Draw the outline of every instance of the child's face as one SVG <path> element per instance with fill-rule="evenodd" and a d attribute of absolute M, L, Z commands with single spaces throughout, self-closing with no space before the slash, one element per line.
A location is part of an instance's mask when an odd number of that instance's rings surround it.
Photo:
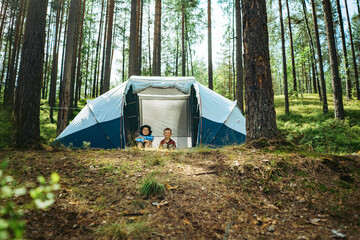
<path fill-rule="evenodd" d="M 149 135 L 149 128 L 145 127 L 142 129 L 142 134 L 145 136 Z"/>
<path fill-rule="evenodd" d="M 172 134 L 170 130 L 165 130 L 164 132 L 164 136 L 167 140 L 168 139 L 170 138 Z"/>

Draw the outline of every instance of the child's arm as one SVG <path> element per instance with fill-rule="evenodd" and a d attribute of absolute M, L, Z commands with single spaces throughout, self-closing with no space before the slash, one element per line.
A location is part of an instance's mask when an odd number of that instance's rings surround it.
<path fill-rule="evenodd" d="M 136 138 L 135 141 L 138 142 L 144 143 L 145 138 L 142 136 L 140 136 Z"/>
<path fill-rule="evenodd" d="M 155 139 L 154 138 L 152 135 L 147 135 L 149 136 L 145 136 L 144 139 L 145 140 L 147 140 L 151 142 Z"/>

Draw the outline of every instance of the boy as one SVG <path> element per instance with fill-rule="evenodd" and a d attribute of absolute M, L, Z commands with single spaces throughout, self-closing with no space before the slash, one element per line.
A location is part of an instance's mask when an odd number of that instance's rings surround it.
<path fill-rule="evenodd" d="M 155 138 L 150 134 L 152 133 L 151 128 L 149 125 L 145 125 L 141 127 L 140 128 L 140 135 L 135 140 L 137 143 L 137 147 L 140 148 L 150 148 L 153 140 Z"/>
<path fill-rule="evenodd" d="M 172 150 L 176 149 L 176 145 L 175 141 L 171 139 L 172 134 L 172 130 L 169 128 L 165 128 L 164 130 L 164 134 L 163 134 L 165 138 L 160 142 L 159 147 L 161 149 L 167 149 Z"/>

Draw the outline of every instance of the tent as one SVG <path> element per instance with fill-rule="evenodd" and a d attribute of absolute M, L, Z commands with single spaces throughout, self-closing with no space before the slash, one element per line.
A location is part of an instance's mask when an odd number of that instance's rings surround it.
<path fill-rule="evenodd" d="M 172 128 L 173 136 L 178 148 L 194 147 L 201 145 L 221 146 L 233 144 L 240 144 L 245 142 L 245 119 L 236 103 L 218 94 L 199 83 L 192 77 L 148 77 L 132 76 L 129 80 L 98 97 L 92 100 L 88 100 L 86 105 L 57 138 L 55 142 L 60 143 L 66 146 L 81 147 L 87 144 L 95 148 L 125 148 L 132 138 L 132 134 L 138 130 L 140 126 L 146 124 L 151 126 L 154 138 L 153 147 L 157 147 L 163 136 L 163 129 L 167 127 Z"/>

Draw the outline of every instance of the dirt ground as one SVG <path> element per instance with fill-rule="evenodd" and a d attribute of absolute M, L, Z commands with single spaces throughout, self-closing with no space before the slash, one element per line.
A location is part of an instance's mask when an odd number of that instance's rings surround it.
<path fill-rule="evenodd" d="M 9 171 L 19 183 L 31 181 L 36 182 L 37 176 L 42 175 L 48 178 L 52 172 L 57 172 L 60 176 L 61 189 L 56 192 L 56 202 L 47 210 L 30 211 L 25 214 L 27 239 L 233 239 L 360 239 L 360 192 L 359 187 L 360 157 L 357 153 L 350 156 L 337 156 L 317 154 L 300 150 L 287 150 L 270 147 L 263 149 L 254 149 L 243 146 L 236 146 L 219 149 L 182 150 L 170 152 L 156 150 L 148 151 L 141 151 L 137 149 L 117 150 L 84 150 L 52 149 L 37 151 L 21 151 L 9 149 L 0 151 L 0 158 L 9 160 Z M 152 177 L 165 186 L 165 193 L 148 198 L 139 196 L 139 189 L 148 177 Z M 21 198 L 15 200 L 19 204 L 23 204 L 29 199 Z"/>

